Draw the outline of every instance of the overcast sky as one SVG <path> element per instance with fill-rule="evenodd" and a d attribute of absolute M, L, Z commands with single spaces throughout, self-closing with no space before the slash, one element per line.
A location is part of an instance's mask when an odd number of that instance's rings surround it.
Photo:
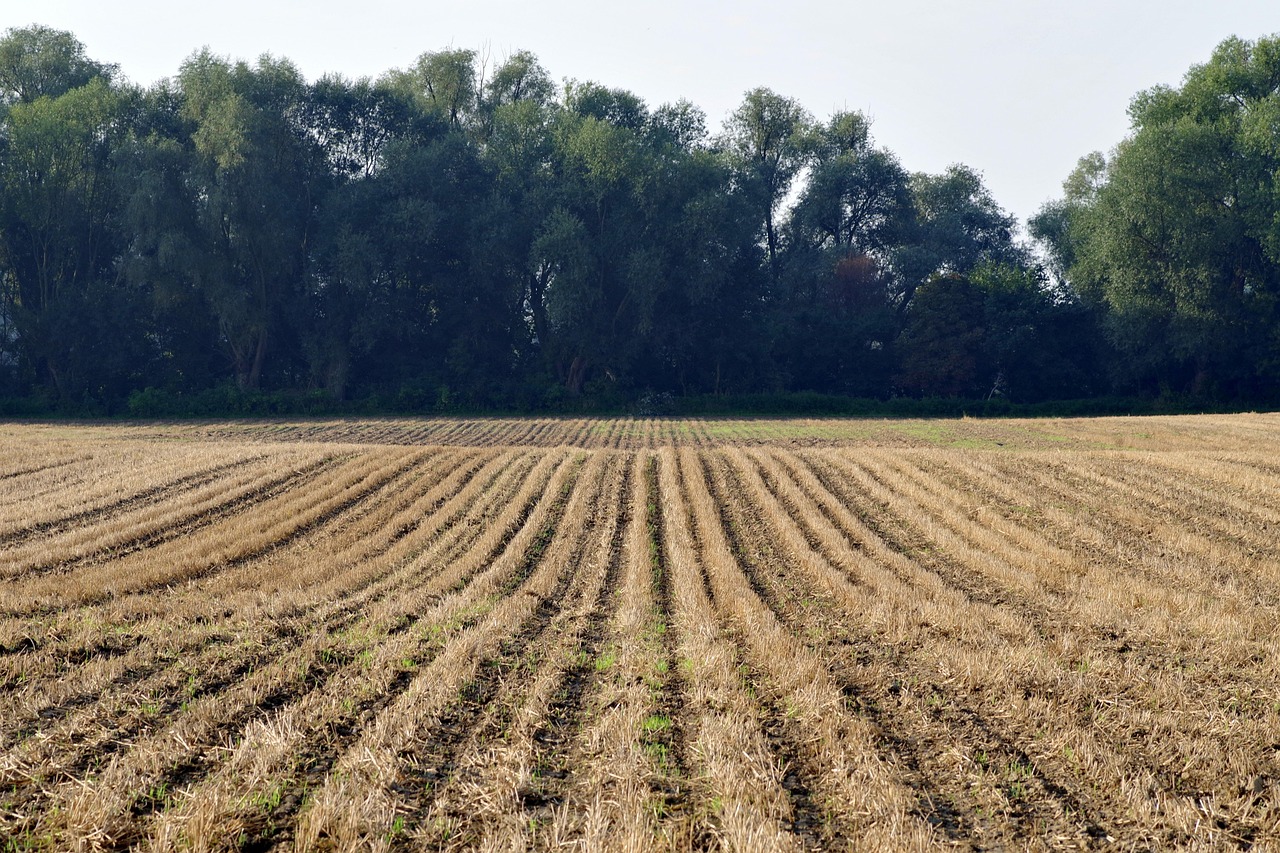
<path fill-rule="evenodd" d="M 858 109 L 872 117 L 875 141 L 895 152 L 908 170 L 937 172 L 958 161 L 980 170 L 1000 204 L 1023 220 L 1053 196 L 1080 156 L 1114 146 L 1128 130 L 1126 108 L 1133 93 L 1156 84 L 1178 84 L 1190 64 L 1207 61 L 1215 45 L 1232 34 L 1251 39 L 1280 32 L 1280 2 L 1269 0 L 894 0 L 686 2 L 612 3 L 607 0 L 492 0 L 484 3 L 303 0 L 232 0 L 195 4 L 165 0 L 7 0 L 0 9 L 0 29 L 39 23 L 74 32 L 96 60 L 118 63 L 128 78 L 144 85 L 175 74 L 183 59 L 202 46 L 231 57 L 253 59 L 265 52 L 292 59 L 309 79 L 331 71 L 358 78 L 409 65 L 422 52 L 453 46 L 487 51 L 496 61 L 520 48 L 534 51 L 555 79 L 591 80 L 632 90 L 653 106 L 684 97 L 704 109 L 715 128 L 750 89 L 761 85 L 797 99 L 820 119 L 839 109 Z"/>

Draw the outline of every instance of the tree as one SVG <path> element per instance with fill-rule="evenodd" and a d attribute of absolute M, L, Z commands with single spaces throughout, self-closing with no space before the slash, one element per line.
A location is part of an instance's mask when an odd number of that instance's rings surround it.
<path fill-rule="evenodd" d="M 757 88 L 746 93 L 743 104 L 730 114 L 721 143 L 737 158 L 742 177 L 758 200 L 770 268 L 775 280 L 779 273 L 778 259 L 780 250 L 778 221 L 781 207 L 795 180 L 809 160 L 812 119 L 797 101 L 779 95 L 766 88 Z"/>
<path fill-rule="evenodd" d="M 633 194 L 640 188 L 647 163 L 636 127 L 642 127 L 647 110 L 635 96 L 588 84 L 573 86 L 567 98 L 572 107 L 561 113 L 553 131 L 555 168 L 560 187 L 560 203 L 533 249 L 541 255 L 535 265 L 553 273 L 542 292 L 549 338 L 542 343 L 562 382 L 572 395 L 580 393 L 592 369 L 616 376 L 627 351 L 621 340 L 625 314 L 632 302 L 623 269 L 634 245 L 636 207 Z"/>
<path fill-rule="evenodd" d="M 1073 296 L 1058 291 L 1039 269 L 987 262 L 973 270 L 969 280 L 982 294 L 983 312 L 982 361 L 989 373 L 981 379 L 987 396 L 1004 396 L 1016 402 L 1083 397 L 1104 389 L 1092 377 L 1098 376 L 1098 332 L 1095 313 Z"/>
<path fill-rule="evenodd" d="M 117 249 L 116 213 L 118 202 L 111 166 L 111 149 L 128 132 L 129 100 L 99 76 L 76 88 L 11 105 L 2 124 L 4 144 L 0 165 L 0 256 L 12 285 L 5 312 L 14 323 L 18 345 L 30 367 L 48 381 L 62 400 L 75 400 L 101 383 L 102 367 L 108 360 L 101 350 L 108 327 L 95 326 L 94 318 L 106 296 L 102 292 L 114 278 L 113 263 Z"/>
<path fill-rule="evenodd" d="M 794 388 L 877 397 L 888 393 L 892 343 L 898 331 L 890 300 L 893 290 L 892 253 L 911 232 L 914 213 L 908 175 L 890 152 L 872 147 L 867 120 L 859 113 L 837 113 L 813 135 L 813 165 L 790 218 L 785 283 L 781 301 L 775 306 L 778 358 Z"/>
<path fill-rule="evenodd" d="M 186 185 L 191 157 L 177 126 L 177 93 L 164 84 L 149 92 L 142 114 L 149 117 L 150 130 L 141 128 L 114 152 L 113 162 L 121 195 L 121 243 L 118 269 L 124 285 L 138 295 L 153 352 L 146 385 L 179 393 L 200 391 L 213 385 L 225 375 L 218 321 L 204 290 L 198 286 L 202 254 L 197 210 Z"/>
<path fill-rule="evenodd" d="M 475 50 L 455 49 L 425 53 L 420 56 L 414 66 L 407 70 L 391 72 L 385 80 L 388 85 L 415 99 L 423 111 L 438 116 L 451 126 L 460 128 L 474 115 L 482 86 L 477 77 Z"/>
<path fill-rule="evenodd" d="M 534 54 L 528 51 L 517 51 L 505 60 L 496 70 L 484 89 L 484 99 L 489 111 L 504 105 L 527 102 L 545 106 L 552 101 L 556 93 L 556 87 L 550 76 Z"/>
<path fill-rule="evenodd" d="M 1280 116 L 1280 38 L 1251 43 L 1231 38 L 1218 47 L 1209 63 L 1191 68 L 1179 89 L 1160 87 L 1140 93 L 1131 104 L 1132 132 L 1106 162 L 1094 157 L 1072 176 L 1065 200 L 1043 211 L 1036 221 L 1073 288 L 1106 308 L 1110 338 L 1117 348 L 1116 377 L 1130 387 L 1173 390 L 1198 394 L 1257 394 L 1280 377 L 1280 339 L 1275 332 L 1280 302 L 1279 184 L 1280 156 L 1275 140 L 1275 119 Z"/>
<path fill-rule="evenodd" d="M 371 177 L 383 167 L 388 146 L 401 139 L 429 140 L 439 133 L 444 121 L 435 114 L 422 114 L 411 96 L 386 81 L 351 80 L 335 75 L 325 75 L 312 85 L 300 105 L 300 127 L 324 155 L 335 180 L 339 183 Z"/>
<path fill-rule="evenodd" d="M 248 390 L 260 387 L 270 340 L 281 329 L 286 306 L 300 285 L 317 208 L 328 173 L 316 141 L 303 124 L 308 88 L 293 64 L 265 56 L 254 66 L 230 62 L 204 51 L 185 62 L 178 78 L 182 99 L 181 114 L 190 131 L 183 143 L 187 154 L 181 186 L 193 214 L 160 226 L 187 229 L 180 237 L 191 245 L 191 256 L 185 260 L 171 259 L 202 293 L 218 319 L 222 342 L 230 356 L 237 385 Z M 179 238 L 154 235 L 152 241 Z"/>
<path fill-rule="evenodd" d="M 119 385 L 128 375 L 105 345 L 112 332 L 119 334 L 122 344 L 130 341 L 124 298 L 113 305 L 109 293 L 117 235 L 114 222 L 117 200 L 110 162 L 112 147 L 129 132 L 132 96 L 111 84 L 115 69 L 87 58 L 83 45 L 69 33 L 38 26 L 8 30 L 0 41 L 0 279 L 4 284 L 0 313 L 5 327 L 0 346 L 33 380 L 48 383 L 63 401 L 75 402 L 111 381 L 109 371 L 114 367 Z M 120 324 L 113 328 L 104 305 Z"/>
<path fill-rule="evenodd" d="M 1086 216 L 1096 201 L 1098 191 L 1104 183 L 1107 165 L 1102 152 L 1093 152 L 1079 160 L 1076 168 L 1064 183 L 1064 198 L 1044 204 L 1028 222 L 1029 233 L 1042 249 L 1048 261 L 1048 268 L 1059 288 L 1072 289 L 1069 272 L 1076 262 L 1079 255 L 1078 244 L 1085 231 L 1081 217 Z"/>
<path fill-rule="evenodd" d="M 906 315 L 906 322 L 897 343 L 899 358 L 898 384 L 908 393 L 926 396 L 959 397 L 975 397 L 982 393 L 990 370 L 984 359 L 985 336 L 983 294 L 967 277 L 954 273 L 937 275 L 918 287 Z"/>
<path fill-rule="evenodd" d="M 824 250 L 834 250 L 841 256 L 871 253 L 881 255 L 902 240 L 911 224 L 913 211 L 910 178 L 890 152 L 871 147 L 865 118 L 860 113 L 838 113 L 823 129 L 811 173 L 794 211 L 793 222 L 799 241 Z"/>
<path fill-rule="evenodd" d="M 477 136 L 483 144 L 488 144 L 501 121 L 498 116 L 504 112 L 544 115 L 553 107 L 558 88 L 533 53 L 526 51 L 517 51 L 502 62 L 479 91 Z"/>
<path fill-rule="evenodd" d="M 707 118 L 704 111 L 690 102 L 682 99 L 676 102 L 661 105 L 650 115 L 648 132 L 657 137 L 656 141 L 660 145 L 668 145 L 679 152 L 688 153 L 704 148 L 708 137 Z"/>
<path fill-rule="evenodd" d="M 952 274 L 964 275 L 982 263 L 1005 263 L 1023 267 L 1028 261 L 1024 249 L 1015 242 L 1017 222 L 998 205 L 976 171 L 964 165 L 953 165 L 940 175 L 915 173 L 909 181 L 915 208 L 915 231 L 905 239 L 894 254 L 893 262 L 901 289 L 897 302 L 903 311 L 907 308 L 918 285 L 933 276 Z"/>
<path fill-rule="evenodd" d="M 0 40 L 0 104 L 31 103 L 42 97 L 56 98 L 70 91 L 85 86 L 97 77 L 109 83 L 116 77 L 117 67 L 93 61 L 86 56 L 84 46 L 71 33 L 37 25 L 31 27 L 8 29 Z"/>
<path fill-rule="evenodd" d="M 884 397 L 896 393 L 1045 399 L 1108 390 L 1262 397 L 1280 383 L 1280 42 L 1229 40 L 1177 88 L 1154 88 L 1133 99 L 1133 133 L 1110 154 L 1085 157 L 1056 200 L 1028 223 L 1044 254 L 1032 256 L 976 171 L 958 164 L 937 175 L 908 173 L 892 152 L 874 144 L 866 116 L 843 110 L 818 124 L 797 102 L 762 87 L 748 92 L 716 138 L 708 138 L 706 114 L 685 100 L 651 108 L 631 91 L 591 82 L 554 82 L 532 53 L 517 51 L 493 67 L 473 50 L 424 52 L 410 67 L 371 80 L 326 76 L 309 84 L 292 64 L 269 56 L 248 63 L 199 52 L 173 78 L 142 92 L 116 82 L 116 67 L 92 61 L 71 34 L 33 26 L 0 36 L 0 364 L 7 393 L 44 389 L 70 405 L 114 403 L 149 385 L 182 394 L 233 381 L 243 390 L 320 390 L 336 398 L 370 394 L 404 403 L 534 406 L 581 395 L 618 406 L 652 392 L 806 391 Z"/>
<path fill-rule="evenodd" d="M 570 81 L 566 84 L 564 102 L 567 110 L 582 117 L 591 118 L 617 128 L 624 128 L 631 131 L 640 131 L 649 119 L 648 110 L 642 99 L 627 90 L 607 87 L 592 81 L 582 82 Z"/>
<path fill-rule="evenodd" d="M 900 326 L 892 302 L 892 275 L 873 257 L 863 253 L 838 254 L 831 252 L 819 254 L 820 262 L 807 271 L 804 287 L 791 286 L 792 297 L 776 309 L 772 329 L 775 336 L 775 361 L 783 368 L 790 388 L 866 397 L 886 397 L 891 390 L 893 347 Z M 798 279 L 803 271 L 794 263 L 788 273 Z"/>
<path fill-rule="evenodd" d="M 724 155 L 700 146 L 696 115 L 679 135 L 670 134 L 665 125 L 652 125 L 645 135 L 643 181 L 634 193 L 638 213 L 629 229 L 634 237 L 625 270 L 629 298 L 626 333 L 629 356 L 625 366 L 637 388 L 685 393 L 751 389 L 767 374 L 767 341 L 762 331 L 762 305 L 766 288 L 754 217 L 746 195 L 733 189 L 734 171 Z"/>

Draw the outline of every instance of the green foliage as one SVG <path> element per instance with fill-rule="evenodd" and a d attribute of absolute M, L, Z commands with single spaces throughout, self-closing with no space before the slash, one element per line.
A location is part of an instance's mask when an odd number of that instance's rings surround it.
<path fill-rule="evenodd" d="M 673 726 L 670 717 L 663 715 L 651 715 L 644 720 L 642 724 L 642 729 L 646 735 L 651 735 L 663 732 L 668 730 Z"/>
<path fill-rule="evenodd" d="M 984 359 L 984 301 L 982 292 L 965 277 L 953 274 L 934 277 L 916 290 L 898 346 L 900 353 L 899 383 L 909 391 L 926 396 L 953 397 L 975 397 L 980 395 L 984 381 L 990 370 Z"/>
<path fill-rule="evenodd" d="M 386 79 L 391 88 L 414 101 L 423 112 L 436 115 L 450 126 L 459 127 L 473 116 L 477 106 L 479 94 L 475 64 L 475 51 L 460 49 L 423 53 L 411 69 L 391 72 Z"/>
<path fill-rule="evenodd" d="M 32 103 L 43 97 L 54 98 L 87 85 L 96 78 L 109 82 L 116 72 L 116 67 L 95 62 L 87 58 L 82 44 L 70 33 L 38 25 L 28 27 L 8 29 L 0 40 L 0 104 Z"/>
<path fill-rule="evenodd" d="M 82 48 L 70 36 L 39 28 L 11 31 L 0 42 L 0 81 L 15 101 L 0 116 L 0 216 L 0 316 L 0 365 L 10 359 L 32 384 L 45 382 L 64 404 L 118 395 L 127 388 L 144 356 L 140 349 L 142 331 L 134 292 L 116 287 L 115 265 L 122 247 L 114 228 L 119 198 L 111 166 L 112 151 L 127 137 L 133 116 L 133 94 L 115 89 L 106 77 L 107 69 L 83 58 Z"/>
<path fill-rule="evenodd" d="M 1013 218 L 1002 210 L 986 188 L 977 172 L 963 165 L 954 165 L 941 175 L 915 174 L 911 177 L 911 192 L 916 212 L 913 236 L 895 246 L 893 253 L 894 263 L 904 273 L 902 305 L 908 305 L 917 285 L 938 274 L 966 274 L 983 263 L 1001 263 L 1016 266 L 1028 266 L 1025 250 L 1014 241 L 1017 225 Z"/>
<path fill-rule="evenodd" d="M 1280 380 L 1277 302 L 1280 297 L 1280 148 L 1276 131 L 1280 114 L 1280 38 L 1249 42 L 1232 38 L 1221 44 L 1208 63 L 1191 68 L 1180 88 L 1157 87 L 1138 94 L 1130 106 L 1134 131 L 1106 159 L 1092 154 L 1065 184 L 1066 198 L 1041 212 L 1034 225 L 1036 235 L 1047 243 L 1059 273 L 1077 293 L 1099 305 L 1116 352 L 1114 375 L 1122 387 L 1151 390 L 1164 388 L 1206 396 L 1257 396 Z"/>
<path fill-rule="evenodd" d="M 309 83 L 289 61 L 265 55 L 252 64 L 197 51 L 171 79 L 142 92 L 118 82 L 115 67 L 91 60 L 72 34 L 35 26 L 0 36 L 0 412 L 170 416 L 517 411 L 660 414 L 783 411 L 843 414 L 991 414 L 1093 395 L 1102 409 L 1275 400 L 1280 372 L 1280 50 L 1275 39 L 1227 41 L 1178 88 L 1155 88 L 1133 99 L 1133 133 L 1108 157 L 1090 154 L 1029 226 L 1044 255 L 1034 258 L 975 170 L 958 164 L 937 175 L 913 174 L 873 140 L 867 116 L 845 111 L 818 122 L 796 101 L 762 87 L 748 91 L 717 137 L 709 138 L 705 113 L 685 100 L 651 107 L 631 91 L 582 80 L 557 86 L 533 54 L 518 51 L 492 69 L 465 48 L 423 53 L 413 65 L 370 81 L 330 75 Z M 1153 404 L 1106 396 L 1119 391 L 1144 394 Z"/>
<path fill-rule="evenodd" d="M 771 270 L 778 276 L 781 246 L 778 226 L 779 208 L 796 178 L 809 161 L 813 140 L 813 120 L 797 101 L 761 87 L 747 92 L 743 104 L 728 118 L 722 144 L 733 156 L 743 184 L 760 212 Z"/>

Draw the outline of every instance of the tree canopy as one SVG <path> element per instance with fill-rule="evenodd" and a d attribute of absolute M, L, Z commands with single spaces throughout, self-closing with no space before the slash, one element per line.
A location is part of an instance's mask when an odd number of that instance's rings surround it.
<path fill-rule="evenodd" d="M 1064 198 L 1045 207 L 1032 221 L 1032 233 L 1044 242 L 1058 274 L 1073 292 L 1097 308 L 1114 354 L 1110 379 L 1122 387 L 1156 392 L 1162 389 L 1227 398 L 1273 396 L 1280 376 L 1277 302 L 1280 287 L 1280 37 L 1248 42 L 1234 37 L 1220 44 L 1208 62 L 1191 68 L 1180 88 L 1157 87 L 1137 94 L 1129 106 L 1133 132 L 1108 155 L 1088 154 L 1064 184 Z"/>
<path fill-rule="evenodd" d="M 914 173 L 875 140 L 866 115 L 845 111 L 817 120 L 796 100 L 763 87 L 749 90 L 718 132 L 688 100 L 651 106 L 633 92 L 592 81 L 554 81 L 535 55 L 522 50 L 494 64 L 464 48 L 432 51 L 375 79 L 305 78 L 289 60 L 266 55 L 250 63 L 198 50 L 167 80 L 142 89 L 122 79 L 116 66 L 89 58 L 74 35 L 35 25 L 0 36 L 0 394 L 71 407 L 116 408 L 140 394 L 195 395 L 219 388 L 397 401 L 403 406 L 558 407 L 583 398 L 628 402 L 655 395 L 814 392 L 865 397 L 930 396 L 1038 401 L 1120 393 L 1193 395 L 1212 400 L 1276 400 L 1280 356 L 1280 41 L 1230 39 L 1176 88 L 1155 88 L 1133 98 L 1131 134 L 1107 155 L 1090 154 L 1030 224 L 1030 244 L 973 168 L 956 163 L 939 174 Z"/>

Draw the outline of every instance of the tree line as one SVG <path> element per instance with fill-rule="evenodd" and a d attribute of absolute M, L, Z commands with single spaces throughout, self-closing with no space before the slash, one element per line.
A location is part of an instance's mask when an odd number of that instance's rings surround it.
<path fill-rule="evenodd" d="M 627 90 L 572 79 L 556 84 L 534 55 L 522 51 L 493 64 L 469 50 L 439 50 L 372 80 L 329 75 L 309 83 L 289 61 L 266 55 L 252 64 L 198 51 L 171 78 L 146 88 L 132 85 L 67 32 L 34 26 L 6 31 L 0 45 L 0 396 L 111 410 L 139 396 L 262 391 L 477 408 L 556 408 L 576 400 L 810 391 L 858 398 L 937 397 L 1035 402 L 1115 395 L 1185 395 L 1216 401 L 1275 400 L 1280 368 L 1280 39 L 1228 40 L 1178 88 L 1152 88 L 1133 99 L 1133 131 L 1109 156 L 1089 155 L 1030 224 L 1028 243 L 973 169 L 958 164 L 939 174 L 913 173 L 873 140 L 866 116 L 853 111 L 817 120 L 795 100 L 759 87 L 711 134 L 705 113 L 687 100 L 652 107 Z"/>

